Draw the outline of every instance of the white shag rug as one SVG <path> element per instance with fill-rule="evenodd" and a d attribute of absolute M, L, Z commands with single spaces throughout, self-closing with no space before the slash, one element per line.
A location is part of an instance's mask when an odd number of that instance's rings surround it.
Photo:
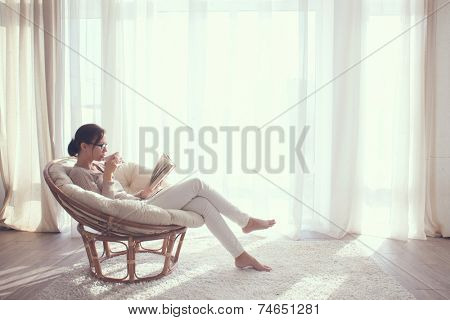
<path fill-rule="evenodd" d="M 234 267 L 233 258 L 210 236 L 191 237 L 188 231 L 181 253 L 179 264 L 172 274 L 155 281 L 133 284 L 116 284 L 99 281 L 89 274 L 87 258 L 65 271 L 32 299 L 156 299 L 160 300 L 211 299 L 237 299 L 241 300 L 266 299 L 306 300 L 315 299 L 414 299 L 413 295 L 404 288 L 391 276 L 383 272 L 370 257 L 371 253 L 356 241 L 330 240 L 310 240 L 294 241 L 283 238 L 248 235 L 240 239 L 246 249 L 264 263 L 272 267 L 273 271 L 268 273 L 249 270 L 240 270 Z M 138 258 L 138 274 L 155 268 L 155 255 L 151 255 L 152 259 Z M 114 261 L 106 266 L 109 271 L 115 273 L 124 266 L 122 259 L 119 267 L 119 262 Z M 163 259 L 156 259 L 158 263 Z"/>

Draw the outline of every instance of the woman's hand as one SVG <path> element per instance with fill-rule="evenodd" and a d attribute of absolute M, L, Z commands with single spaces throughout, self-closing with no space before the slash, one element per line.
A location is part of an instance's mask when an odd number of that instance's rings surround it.
<path fill-rule="evenodd" d="M 154 195 L 157 192 L 162 188 L 161 185 L 161 181 L 156 187 L 152 189 L 148 186 L 144 189 L 139 191 L 135 196 L 136 196 L 142 199 L 147 199 Z"/>
<path fill-rule="evenodd" d="M 121 159 L 118 153 L 115 153 L 105 158 L 105 165 L 103 177 L 104 181 L 112 181 L 113 174 L 116 170 L 118 166 L 121 162 Z"/>
<path fill-rule="evenodd" d="M 119 153 L 120 152 L 116 152 L 112 154 L 103 158 L 103 160 L 105 163 L 110 160 L 114 158 L 114 159 L 118 160 L 118 162 L 119 164 L 123 162 L 122 158 Z"/>

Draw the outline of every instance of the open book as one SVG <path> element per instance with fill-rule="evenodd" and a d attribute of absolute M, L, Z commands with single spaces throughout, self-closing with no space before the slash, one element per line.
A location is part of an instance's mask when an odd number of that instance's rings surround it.
<path fill-rule="evenodd" d="M 164 153 L 160 158 L 156 164 L 153 170 L 150 180 L 149 185 L 151 189 L 155 188 L 159 183 L 165 179 L 168 175 L 175 167 L 175 165 L 168 155 Z"/>

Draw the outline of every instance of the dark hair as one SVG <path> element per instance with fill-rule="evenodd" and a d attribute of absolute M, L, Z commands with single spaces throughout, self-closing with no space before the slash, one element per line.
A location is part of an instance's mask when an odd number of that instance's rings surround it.
<path fill-rule="evenodd" d="M 71 140 L 68 146 L 68 152 L 70 156 L 74 156 L 78 155 L 80 151 L 80 147 L 81 143 L 93 144 L 97 144 L 104 136 L 105 130 L 99 126 L 95 124 L 85 124 L 78 129 L 75 134 L 75 138 Z"/>

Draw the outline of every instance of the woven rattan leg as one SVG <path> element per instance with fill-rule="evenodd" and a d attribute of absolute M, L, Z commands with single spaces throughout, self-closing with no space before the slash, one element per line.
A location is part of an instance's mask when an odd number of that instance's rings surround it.
<path fill-rule="evenodd" d="M 166 239 L 168 242 L 168 244 L 165 255 L 165 261 L 162 273 L 164 274 L 168 274 L 170 272 L 172 261 L 172 251 L 174 246 L 175 238 L 176 240 L 176 235 L 172 233 Z"/>
<path fill-rule="evenodd" d="M 181 249 L 186 232 L 183 232 L 181 235 L 180 233 L 179 240 L 175 256 L 173 260 L 173 263 L 177 263 Z"/>
<path fill-rule="evenodd" d="M 103 276 L 99 259 L 97 251 L 95 244 L 96 239 L 90 236 L 88 238 L 88 242 L 90 250 L 92 262 L 94 266 L 95 274 L 100 277 L 104 277 Z"/>
<path fill-rule="evenodd" d="M 112 257 L 111 256 L 111 252 L 110 248 L 109 243 L 108 241 L 103 241 L 104 255 L 108 258 Z"/>
<path fill-rule="evenodd" d="M 128 244 L 127 264 L 128 278 L 129 281 L 132 282 L 135 280 L 135 276 L 136 260 L 135 261 L 136 255 L 136 251 L 138 246 L 136 242 L 133 238 L 134 237 L 129 237 Z"/>
<path fill-rule="evenodd" d="M 163 241 L 162 250 L 162 254 L 165 255 L 167 251 L 168 241 L 168 237 L 166 237 Z"/>
<path fill-rule="evenodd" d="M 89 241 L 87 236 L 83 234 L 81 234 L 88 259 L 91 270 L 94 268 L 94 264 L 93 262 L 91 250 L 89 245 Z"/>

